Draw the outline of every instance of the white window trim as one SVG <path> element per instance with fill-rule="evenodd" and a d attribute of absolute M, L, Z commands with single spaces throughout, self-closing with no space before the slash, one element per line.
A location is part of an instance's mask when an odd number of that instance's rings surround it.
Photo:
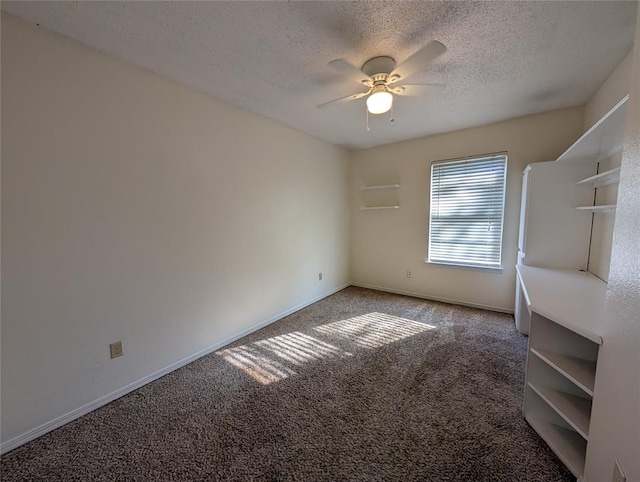
<path fill-rule="evenodd" d="M 438 261 L 431 261 L 427 258 L 423 261 L 427 264 L 449 268 L 482 271 L 498 273 L 503 273 L 504 269 L 503 265 L 498 266 L 494 267 L 475 265 L 469 264 L 463 264 L 449 263 Z"/>
<path fill-rule="evenodd" d="M 437 160 L 432 162 L 429 170 L 429 184 L 430 188 L 429 195 L 429 215 L 428 232 L 427 255 L 425 259 L 425 263 L 435 265 L 457 269 L 467 269 L 499 273 L 503 272 L 503 259 L 504 227 L 504 220 L 506 205 L 506 185 L 508 174 L 508 156 L 507 152 L 497 152 L 480 155 L 476 155 L 442 160 Z M 501 226 L 501 231 L 499 251 L 500 255 L 500 264 L 495 266 L 490 266 L 468 262 L 470 263 L 460 262 L 450 262 L 438 260 L 430 260 L 431 252 L 431 224 L 432 218 L 431 214 L 432 192 L 431 190 L 433 178 L 433 165 L 443 163 L 461 161 L 469 161 L 485 159 L 494 156 L 504 156 L 504 174 L 502 190 L 502 208 L 500 224 Z"/>

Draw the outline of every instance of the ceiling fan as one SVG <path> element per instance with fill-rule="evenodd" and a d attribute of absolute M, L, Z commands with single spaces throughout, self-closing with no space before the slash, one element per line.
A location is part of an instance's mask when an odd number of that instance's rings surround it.
<path fill-rule="evenodd" d="M 321 104 L 317 107 L 322 108 L 340 103 L 367 97 L 366 103 L 367 113 L 376 114 L 383 114 L 393 108 L 393 94 L 403 96 L 427 96 L 442 89 L 445 85 L 437 84 L 413 84 L 391 85 L 404 80 L 411 75 L 425 68 L 428 64 L 447 51 L 446 47 L 438 41 L 433 41 L 425 47 L 419 50 L 402 63 L 396 66 L 395 60 L 388 56 L 375 57 L 366 61 L 360 69 L 343 59 L 337 59 L 329 62 L 329 66 L 351 79 L 368 87 L 368 91 L 353 94 Z"/>

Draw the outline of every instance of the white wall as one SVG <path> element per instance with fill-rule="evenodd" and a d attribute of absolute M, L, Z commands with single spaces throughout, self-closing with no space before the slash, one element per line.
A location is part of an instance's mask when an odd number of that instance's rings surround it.
<path fill-rule="evenodd" d="M 611 481 L 615 458 L 619 459 L 626 474 L 628 482 L 640 482 L 640 344 L 640 236 L 640 130 L 640 47 L 640 9 L 637 17 L 631 88 L 618 194 L 609 282 L 609 293 L 605 313 L 604 342 L 600 350 L 597 369 L 585 475 L 588 482 Z"/>
<path fill-rule="evenodd" d="M 629 91 L 633 52 L 630 52 L 608 77 L 585 106 L 585 112 L 584 131 L 588 129 L 622 99 Z M 611 246 L 615 216 L 614 212 L 594 213 L 589 264 L 589 271 L 606 281 L 609 275 L 609 267 L 611 255 Z M 596 204 L 616 204 L 618 186 L 614 184 L 596 190 Z M 622 155 L 618 154 L 600 163 L 598 171 L 602 172 L 620 166 Z"/>
<path fill-rule="evenodd" d="M 2 396 L 2 440 L 3 444 L 37 427 L 295 307 L 328 293 L 348 283 L 349 206 L 347 152 L 260 116 L 251 114 L 47 31 L 2 14 Z M 109 360 L 108 343 L 123 340 L 125 357 Z"/>
<path fill-rule="evenodd" d="M 625 57 L 611 73 L 588 102 L 585 104 L 584 119 L 584 131 L 588 130 L 597 121 L 622 99 L 626 95 L 629 93 L 629 87 L 633 58 L 633 51 L 631 51 Z"/>
<path fill-rule="evenodd" d="M 352 281 L 357 284 L 437 299 L 447 300 L 512 312 L 514 307 L 516 254 L 521 192 L 522 172 L 528 163 L 553 160 L 575 141 L 582 132 L 583 122 L 583 108 L 571 108 L 511 120 L 499 123 L 414 140 L 353 153 L 351 162 L 352 222 Z M 426 264 L 429 203 L 429 169 L 432 161 L 493 152 L 508 151 L 508 172 L 503 247 L 502 255 L 504 272 L 498 273 Z M 359 188 L 369 185 L 395 183 L 402 184 L 398 192 L 387 195 L 398 197 L 400 209 L 384 211 L 361 211 L 361 205 L 369 200 L 364 198 Z M 406 278 L 407 269 L 413 270 L 413 279 Z"/>

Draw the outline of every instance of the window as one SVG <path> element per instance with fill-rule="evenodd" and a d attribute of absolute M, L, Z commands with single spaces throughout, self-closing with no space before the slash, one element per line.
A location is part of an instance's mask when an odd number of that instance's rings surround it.
<path fill-rule="evenodd" d="M 429 231 L 428 262 L 473 267 L 500 269 L 504 210 L 507 154 L 499 153 L 454 160 L 436 161 L 431 164 L 431 197 Z"/>

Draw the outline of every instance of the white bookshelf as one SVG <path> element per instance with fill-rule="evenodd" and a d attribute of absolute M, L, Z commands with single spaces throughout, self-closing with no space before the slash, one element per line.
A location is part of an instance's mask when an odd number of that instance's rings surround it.
<path fill-rule="evenodd" d="M 551 254 L 534 258 L 525 242 L 518 247 L 525 253 L 521 263 L 535 263 L 542 267 L 518 265 L 516 312 L 522 322 L 529 320 L 529 343 L 527 356 L 523 411 L 526 420 L 578 480 L 583 479 L 590 428 L 596 374 L 603 330 L 604 310 L 607 294 L 607 284 L 590 273 L 578 270 L 587 266 L 574 264 L 575 270 L 551 268 L 563 265 L 566 256 L 558 260 L 557 253 L 562 250 L 581 252 L 579 244 L 590 241 L 589 232 L 576 240 L 568 237 L 549 243 L 549 233 L 563 232 L 566 226 L 589 219 L 591 229 L 596 215 L 609 217 L 616 209 L 615 201 L 606 192 L 607 204 L 594 205 L 597 189 L 619 183 L 621 175 L 620 167 L 597 173 L 602 162 L 620 154 L 623 148 L 628 96 L 625 96 L 554 161 L 559 172 L 554 173 L 553 182 L 543 183 L 535 194 L 546 201 L 540 215 L 534 218 L 530 209 L 534 178 L 525 174 L 523 185 L 530 190 L 522 200 L 526 209 L 521 220 L 521 238 L 530 241 L 533 224 L 548 227 L 534 233 Z M 580 174 L 557 186 L 561 168 L 582 169 Z M 564 209 L 569 211 L 562 223 L 550 224 L 549 220 Z M 562 203 L 555 200 L 556 190 L 565 196 Z"/>
<path fill-rule="evenodd" d="M 602 314 L 607 292 L 606 284 L 590 273 L 570 270 L 550 269 L 519 265 L 517 270 L 531 314 L 529 343 L 523 411 L 526 419 L 529 423 L 578 479 L 583 475 L 586 451 L 589 435 L 592 401 L 599 348 L 602 343 Z"/>

